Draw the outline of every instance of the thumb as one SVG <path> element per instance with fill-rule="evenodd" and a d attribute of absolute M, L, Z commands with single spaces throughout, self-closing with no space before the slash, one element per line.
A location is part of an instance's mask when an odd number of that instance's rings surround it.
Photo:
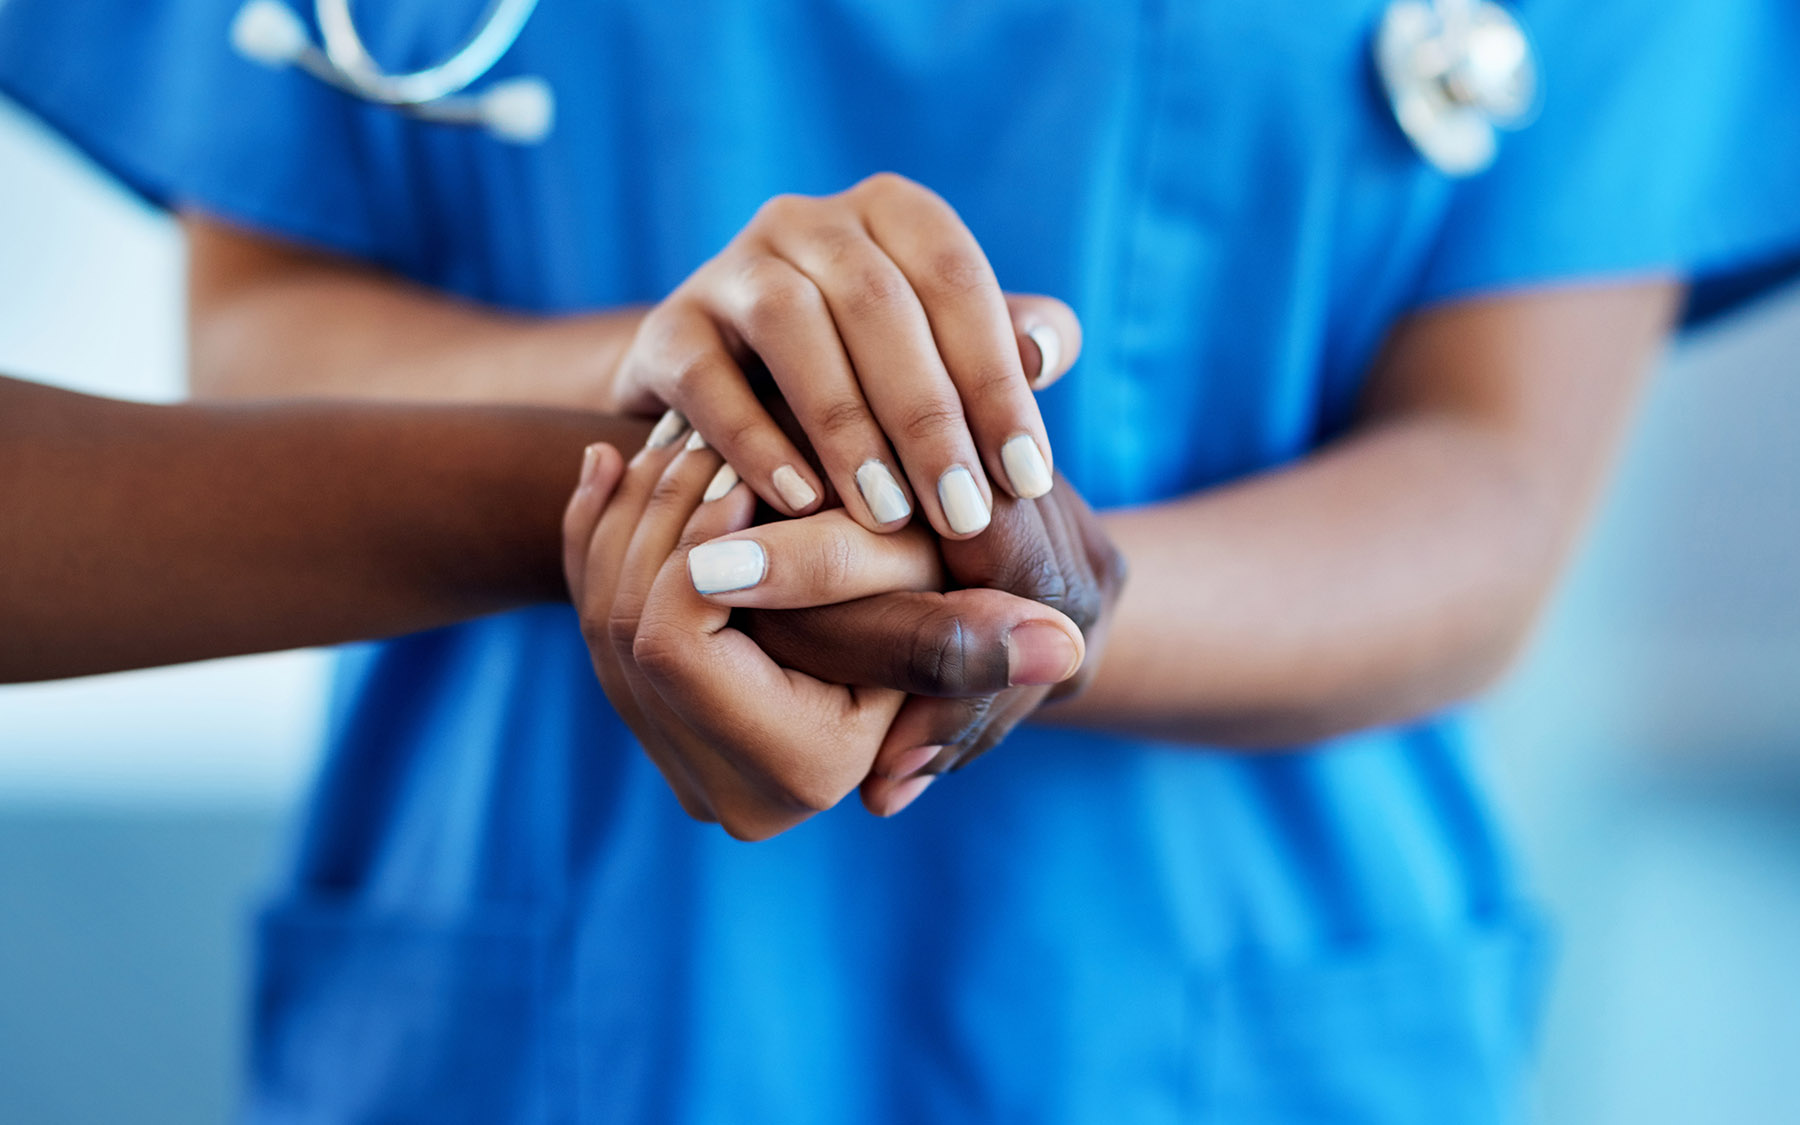
<path fill-rule="evenodd" d="M 890 593 L 820 608 L 744 614 L 744 629 L 777 664 L 833 683 L 884 688 L 937 697 L 961 697 L 993 694 L 1014 685 L 1059 683 L 1075 675 L 1085 657 L 1085 642 L 1076 624 L 1056 609 L 1003 591 L 977 588 L 940 593 Z"/>

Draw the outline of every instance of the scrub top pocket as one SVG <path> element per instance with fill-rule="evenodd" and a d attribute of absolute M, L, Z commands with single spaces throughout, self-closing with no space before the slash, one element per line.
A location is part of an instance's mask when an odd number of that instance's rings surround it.
<path fill-rule="evenodd" d="M 391 915 L 353 904 L 305 899 L 276 905 L 262 915 L 247 1120 L 258 1122 L 535 1122 L 549 1119 L 545 1078 L 543 981 L 547 957 L 547 927 L 515 911 L 480 912 L 441 920 Z"/>
<path fill-rule="evenodd" d="M 1262 965 L 1198 976 L 1191 991 L 1197 1039 L 1193 1049 L 1192 1120 L 1247 1125 L 1300 1122 L 1365 1123 L 1369 1125 L 1489 1125 L 1521 1119 L 1519 1094 L 1539 1019 L 1547 974 L 1547 938 L 1536 919 L 1522 916 L 1456 933 L 1302 964 Z"/>

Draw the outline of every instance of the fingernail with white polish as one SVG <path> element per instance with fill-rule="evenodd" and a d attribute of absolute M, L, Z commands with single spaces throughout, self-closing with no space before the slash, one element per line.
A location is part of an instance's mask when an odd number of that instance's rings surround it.
<path fill-rule="evenodd" d="M 703 502 L 710 502 L 721 498 L 739 483 L 739 476 L 730 465 L 724 465 L 716 473 L 703 494 Z"/>
<path fill-rule="evenodd" d="M 689 438 L 684 447 L 686 451 L 698 451 L 707 448 L 707 444 L 704 438 L 699 431 L 695 431 Z"/>
<path fill-rule="evenodd" d="M 646 443 L 646 448 L 652 450 L 661 449 L 671 444 L 686 429 L 687 423 L 683 415 L 675 410 L 669 410 L 662 417 L 649 434 Z"/>
<path fill-rule="evenodd" d="M 1034 499 L 1050 492 L 1054 482 L 1046 461 L 1034 438 L 1026 434 L 1020 434 L 1006 441 L 1001 448 L 1002 462 L 1014 492 L 1023 499 Z"/>
<path fill-rule="evenodd" d="M 954 466 L 941 476 L 938 485 L 939 497 L 948 523 L 955 534 L 971 534 L 986 529 L 991 518 L 991 512 L 970 471 L 963 466 Z"/>
<path fill-rule="evenodd" d="M 1038 325 L 1028 330 L 1027 335 L 1035 344 L 1040 355 L 1040 368 L 1038 373 L 1031 381 L 1031 385 L 1034 389 L 1041 386 L 1058 371 L 1061 357 L 1061 343 L 1058 333 L 1048 325 Z"/>
<path fill-rule="evenodd" d="M 696 591 L 704 595 L 709 595 L 745 589 L 759 584 L 766 574 L 767 560 L 763 547 L 754 540 L 724 540 L 699 544 L 688 553 L 688 566 L 691 580 Z"/>
<path fill-rule="evenodd" d="M 884 525 L 907 518 L 911 512 L 910 505 L 890 470 L 879 460 L 869 460 L 859 467 L 855 475 L 857 486 L 877 523 Z"/>
<path fill-rule="evenodd" d="M 775 470 L 772 476 L 772 483 L 784 502 L 793 510 L 797 512 L 811 505 L 817 498 L 817 493 L 791 466 L 783 465 Z"/>

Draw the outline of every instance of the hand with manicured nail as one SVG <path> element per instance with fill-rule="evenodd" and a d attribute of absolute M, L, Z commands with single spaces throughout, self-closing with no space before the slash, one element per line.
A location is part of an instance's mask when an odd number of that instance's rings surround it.
<path fill-rule="evenodd" d="M 1037 497 L 1049 491 L 1053 480 L 1050 446 L 1031 391 L 1051 383 L 1072 364 L 1080 348 L 1080 327 L 1069 307 L 1048 297 L 1005 295 L 976 239 L 945 201 L 925 188 L 895 175 L 879 175 L 827 197 L 780 196 L 766 204 L 730 244 L 644 317 L 612 380 L 609 408 L 636 414 L 671 408 L 666 428 L 695 427 L 769 506 L 790 517 L 819 511 L 831 486 L 855 521 L 871 530 L 894 531 L 919 509 L 941 537 L 973 537 L 987 527 L 996 496 Z M 818 455 L 816 469 L 769 415 L 756 386 L 766 372 Z"/>
<path fill-rule="evenodd" d="M 731 610 L 703 599 L 694 589 L 689 566 L 690 547 L 749 525 L 756 500 L 712 449 L 674 433 L 635 456 L 610 494 L 585 485 L 574 494 L 564 515 L 564 568 L 597 674 L 611 701 L 690 816 L 719 823 L 736 838 L 755 841 L 779 833 L 840 800 L 860 784 L 905 696 L 898 691 L 856 690 L 781 669 L 730 623 Z"/>
<path fill-rule="evenodd" d="M 565 517 L 565 569 L 603 687 L 688 812 L 749 840 L 781 832 L 860 787 L 870 810 L 890 816 L 915 798 L 935 775 L 989 748 L 1083 667 L 1087 633 L 1099 637 L 1118 580 L 1116 556 L 1071 488 L 1039 502 L 1002 500 L 991 537 L 942 545 L 922 526 L 891 535 L 872 534 L 839 510 L 751 527 L 755 501 L 706 443 L 677 431 L 664 434 L 634 458 L 611 497 L 582 483 Z M 943 592 L 949 577 L 981 585 Z"/>
<path fill-rule="evenodd" d="M 1060 478 L 1055 491 L 1035 501 L 1000 500 L 989 532 L 974 540 L 936 543 L 915 528 L 898 536 L 872 536 L 839 512 L 757 526 L 696 546 L 689 555 L 690 581 L 706 598 L 744 610 L 742 628 L 780 665 L 830 681 L 909 692 L 862 788 L 864 803 L 877 814 L 893 815 L 918 795 L 932 778 L 988 751 L 1045 702 L 1076 694 L 1091 677 L 1125 575 L 1121 557 L 1082 498 Z"/>

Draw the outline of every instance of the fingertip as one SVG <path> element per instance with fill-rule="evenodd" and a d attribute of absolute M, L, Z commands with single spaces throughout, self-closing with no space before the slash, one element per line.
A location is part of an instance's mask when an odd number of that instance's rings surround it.
<path fill-rule="evenodd" d="M 1015 295 L 1008 298 L 1022 364 L 1033 391 L 1046 389 L 1062 377 L 1073 365 L 1082 348 L 1082 335 L 1078 318 L 1067 304 L 1054 298 L 1031 295 Z"/>
<path fill-rule="evenodd" d="M 623 476 L 624 468 L 624 457 L 617 447 L 605 442 L 590 444 L 584 452 L 584 483 L 596 493 L 609 498 Z"/>
<path fill-rule="evenodd" d="M 889 818 L 898 815 L 916 800 L 938 777 L 934 774 L 924 774 L 877 788 L 873 801 L 865 802 L 878 817 Z"/>
<path fill-rule="evenodd" d="M 1022 622 L 1011 629 L 1006 638 L 1009 684 L 1013 686 L 1041 686 L 1062 683 L 1078 672 L 1085 658 L 1085 641 L 1079 629 L 1070 620 L 1040 617 Z"/>

